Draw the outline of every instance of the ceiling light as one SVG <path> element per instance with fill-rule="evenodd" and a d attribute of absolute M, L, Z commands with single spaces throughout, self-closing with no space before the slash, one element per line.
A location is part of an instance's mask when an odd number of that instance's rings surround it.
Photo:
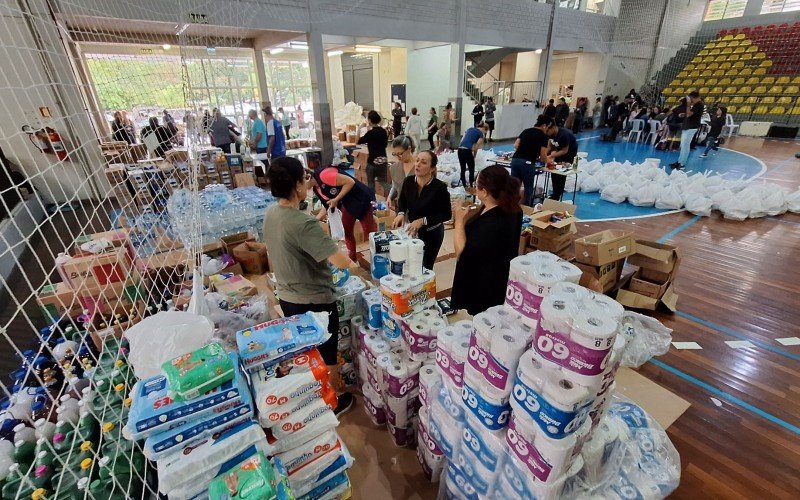
<path fill-rule="evenodd" d="M 381 52 L 382 49 L 380 47 L 368 46 L 357 46 L 355 49 L 356 52 L 365 53 L 377 53 Z"/>
<path fill-rule="evenodd" d="M 269 53 L 272 55 L 280 54 L 281 53 L 286 49 L 278 47 L 280 48 L 278 48 L 270 49 Z"/>
<path fill-rule="evenodd" d="M 171 45 L 169 44 L 163 44 L 162 46 L 163 50 L 166 50 L 164 51 L 171 49 Z"/>
<path fill-rule="evenodd" d="M 290 42 L 290 47 L 294 49 L 303 50 L 308 50 L 308 46 L 306 43 L 300 42 Z"/>
<path fill-rule="evenodd" d="M 327 53 L 328 56 L 331 57 L 339 56 L 343 54 L 343 51 L 341 50 L 332 50 Z"/>
<path fill-rule="evenodd" d="M 183 34 L 189 26 L 189 24 L 188 23 L 184 23 L 176 33 L 176 36 L 179 36 Z"/>
<path fill-rule="evenodd" d="M 541 54 L 543 50 L 541 49 L 536 49 L 534 52 L 537 54 Z"/>

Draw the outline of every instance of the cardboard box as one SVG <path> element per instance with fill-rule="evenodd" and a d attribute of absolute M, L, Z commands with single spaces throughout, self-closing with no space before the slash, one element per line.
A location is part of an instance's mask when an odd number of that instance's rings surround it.
<path fill-rule="evenodd" d="M 265 244 L 252 241 L 246 241 L 233 248 L 233 256 L 237 263 L 240 263 L 246 274 L 265 274 L 269 269 L 267 248 Z"/>
<path fill-rule="evenodd" d="M 604 293 L 614 288 L 621 276 L 624 265 L 624 259 L 601 266 L 593 266 L 576 262 L 574 263 L 583 273 L 579 284 L 584 287 L 599 293 Z"/>
<path fill-rule="evenodd" d="M 662 279 L 658 280 L 650 280 L 644 277 L 641 269 L 639 269 L 633 276 L 628 286 L 628 290 L 638 294 L 657 299 L 661 298 L 665 293 L 667 288 L 671 283 L 669 275 L 661 274 Z"/>
<path fill-rule="evenodd" d="M 218 240 L 205 244 L 202 249 L 202 253 L 209 255 L 211 258 L 215 258 L 221 256 L 225 251 L 221 241 Z"/>
<path fill-rule="evenodd" d="M 227 297 L 229 302 L 235 302 L 247 297 L 258 295 L 257 287 L 252 282 L 241 276 L 235 275 L 225 279 L 211 282 L 211 288 L 215 291 Z"/>
<path fill-rule="evenodd" d="M 256 237 L 253 233 L 249 232 L 242 232 L 222 237 L 220 240 L 225 253 L 233 256 L 233 248 L 234 248 L 242 243 L 250 241 L 254 242 L 256 241 Z"/>
<path fill-rule="evenodd" d="M 680 263 L 680 254 L 676 246 L 643 240 L 636 240 L 636 249 L 634 254 L 628 258 L 628 263 L 632 265 L 647 269 L 652 272 L 665 273 L 674 276 L 676 273 Z"/>
<path fill-rule="evenodd" d="M 178 265 L 184 264 L 185 265 L 193 263 L 193 259 L 186 250 L 174 250 L 136 259 L 136 268 L 143 273 L 150 269 L 154 269 L 173 268 Z"/>
<path fill-rule="evenodd" d="M 75 245 L 78 250 L 82 244 L 92 241 L 97 241 L 105 238 L 108 241 L 115 247 L 127 246 L 129 238 L 128 230 L 124 229 L 117 229 L 109 231 L 78 236 L 75 240 Z"/>
<path fill-rule="evenodd" d="M 238 173 L 234 175 L 234 183 L 236 187 L 256 186 L 256 180 L 254 175 L 250 173 Z"/>
<path fill-rule="evenodd" d="M 56 322 L 64 316 L 74 317 L 82 313 L 83 308 L 74 290 L 70 288 L 67 284 L 61 282 L 53 284 L 46 285 L 41 288 L 37 294 L 36 299 L 42 313 L 43 317 L 48 324 Z"/>
<path fill-rule="evenodd" d="M 586 237 L 580 238 L 575 241 L 575 250 L 576 260 L 581 263 L 596 266 L 601 266 L 627 257 L 631 255 L 635 252 L 635 245 L 632 233 L 628 231 L 618 230 L 606 230 Z"/>
<path fill-rule="evenodd" d="M 655 310 L 662 304 L 668 310 L 672 312 L 676 311 L 678 296 L 674 291 L 673 285 L 671 282 L 664 292 L 662 297 L 658 298 L 653 298 L 625 289 L 621 289 L 617 292 L 616 299 L 620 304 L 628 308 L 634 309 Z"/>
<path fill-rule="evenodd" d="M 575 241 L 576 235 L 572 233 L 563 234 L 554 236 L 546 235 L 541 235 L 531 234 L 530 239 L 530 246 L 531 248 L 553 253 L 558 253 L 571 248 L 574 241 Z"/>
<path fill-rule="evenodd" d="M 94 314 L 88 328 L 88 332 L 97 348 L 101 350 L 103 345 L 108 338 L 113 337 L 120 339 L 124 332 L 140 321 L 144 314 L 145 308 L 144 302 L 140 301 L 131 302 L 126 299 L 107 303 Z M 129 320 L 119 323 L 108 324 L 109 320 L 113 321 L 117 314 L 125 316 Z"/>
<path fill-rule="evenodd" d="M 72 288 L 77 290 L 83 287 L 97 287 L 111 283 L 123 282 L 127 280 L 132 268 L 129 256 L 126 248 L 117 248 L 115 251 L 94 255 L 73 258 L 63 264 L 63 268 L 66 276 L 69 280 L 69 284 Z"/>
<path fill-rule="evenodd" d="M 368 154 L 368 150 L 365 148 L 358 148 L 353 151 L 354 161 L 353 168 L 357 170 L 366 170 Z"/>

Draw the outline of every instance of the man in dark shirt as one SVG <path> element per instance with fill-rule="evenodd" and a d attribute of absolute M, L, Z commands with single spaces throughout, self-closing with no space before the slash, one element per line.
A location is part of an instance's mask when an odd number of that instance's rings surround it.
<path fill-rule="evenodd" d="M 610 134 L 605 138 L 610 141 L 615 141 L 618 134 L 622 129 L 626 118 L 628 117 L 629 111 L 629 103 L 631 100 L 627 98 L 614 107 L 614 120 L 612 124 L 611 134 Z"/>
<path fill-rule="evenodd" d="M 554 100 L 550 98 L 548 105 L 544 107 L 543 113 L 544 115 L 549 117 L 555 119 L 556 113 L 556 108 L 554 104 Z"/>
<path fill-rule="evenodd" d="M 551 127 L 548 131 L 548 135 L 551 139 L 550 152 L 548 158 L 549 162 L 560 163 L 572 163 L 576 157 L 578 148 L 576 138 L 572 131 L 567 128 L 558 126 L 560 127 Z M 565 175 L 551 174 L 553 192 L 549 198 L 560 201 L 563 195 L 566 179 Z"/>
<path fill-rule="evenodd" d="M 555 118 L 556 124 L 560 127 L 564 126 L 566 121 L 569 116 L 570 109 L 564 97 L 560 97 L 560 102 L 555 111 Z"/>
<path fill-rule="evenodd" d="M 689 156 L 691 148 L 691 142 L 699 127 L 703 112 L 705 107 L 698 91 L 689 92 L 687 99 L 686 112 L 681 129 L 680 154 L 678 161 L 670 165 L 671 168 L 680 169 L 685 166 Z"/>

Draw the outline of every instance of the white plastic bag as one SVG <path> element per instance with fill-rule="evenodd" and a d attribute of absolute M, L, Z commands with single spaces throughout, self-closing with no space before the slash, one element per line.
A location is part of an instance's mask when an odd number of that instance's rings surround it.
<path fill-rule="evenodd" d="M 657 190 L 654 184 L 648 183 L 637 189 L 632 188 L 628 200 L 633 206 L 648 207 L 653 206 L 656 200 Z"/>
<path fill-rule="evenodd" d="M 782 188 L 776 185 L 764 185 L 762 191 L 763 196 L 762 203 L 764 209 L 769 216 L 776 216 L 784 213 L 788 210 L 788 205 L 786 201 L 786 194 Z"/>
<path fill-rule="evenodd" d="M 672 330 L 660 323 L 657 319 L 630 311 L 625 311 L 620 322 L 622 332 L 628 340 L 621 359 L 621 366 L 637 368 L 655 356 L 666 354 L 669 350 L 672 339 Z"/>
<path fill-rule="evenodd" d="M 580 187 L 580 190 L 585 193 L 591 193 L 599 191 L 601 187 L 596 177 L 597 176 L 587 175 L 583 180 Z"/>
<path fill-rule="evenodd" d="M 726 219 L 735 220 L 744 220 L 749 217 L 754 218 L 766 216 L 766 212 L 762 206 L 761 199 L 755 190 L 747 188 L 734 195 L 725 202 L 720 205 L 720 209 L 723 213 Z"/>
<path fill-rule="evenodd" d="M 345 239 L 345 234 L 343 225 L 342 220 L 342 214 L 341 210 L 334 208 L 328 209 L 328 221 L 330 230 L 331 238 L 335 241 L 339 241 Z"/>
<path fill-rule="evenodd" d="M 213 323 L 206 317 L 186 312 L 172 311 L 167 311 L 145 318 L 124 333 L 130 344 L 129 361 L 133 368 L 137 378 L 142 379 L 153 377 L 161 373 L 161 366 L 164 362 L 202 347 L 211 339 L 214 327 Z"/>
<path fill-rule="evenodd" d="M 655 208 L 670 210 L 678 210 L 682 208 L 684 202 L 681 194 L 677 187 L 672 185 L 664 188 L 657 196 L 655 203 Z"/>
<path fill-rule="evenodd" d="M 603 188 L 601 192 L 601 199 L 618 204 L 624 202 L 627 198 L 630 192 L 630 187 L 626 184 L 610 184 Z"/>
<path fill-rule="evenodd" d="M 786 196 L 787 207 L 790 212 L 796 213 L 800 213 L 800 190 L 798 190 Z"/>
<path fill-rule="evenodd" d="M 707 217 L 711 215 L 712 207 L 712 201 L 701 194 L 693 193 L 689 193 L 687 196 L 685 206 L 686 210 L 693 214 Z"/>
<path fill-rule="evenodd" d="M 726 202 L 732 197 L 734 196 L 733 192 L 729 189 L 725 188 L 711 195 L 712 209 L 719 210 L 721 205 Z"/>

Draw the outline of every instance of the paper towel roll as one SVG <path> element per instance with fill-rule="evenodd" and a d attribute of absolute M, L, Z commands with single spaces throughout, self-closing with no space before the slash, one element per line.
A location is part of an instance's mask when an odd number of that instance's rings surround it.
<path fill-rule="evenodd" d="M 567 471 L 572 462 L 573 452 L 577 442 L 574 434 L 568 435 L 561 439 L 553 439 L 548 437 L 545 433 L 541 432 L 536 435 L 534 442 L 534 446 L 541 456 L 551 467 L 550 473 L 548 477 L 548 481 L 553 480 L 557 478 Z"/>
<path fill-rule="evenodd" d="M 469 349 L 469 341 L 465 340 L 460 340 L 452 345 L 450 352 L 453 360 L 459 363 L 462 363 L 466 361 Z"/>
<path fill-rule="evenodd" d="M 614 343 L 618 328 L 618 323 L 609 317 L 604 317 L 599 315 L 594 311 L 581 311 L 572 320 L 572 326 L 570 334 L 571 339 L 576 343 L 589 349 L 596 350 L 603 350 L 610 349 Z"/>
<path fill-rule="evenodd" d="M 450 353 L 453 344 L 455 340 L 459 338 L 459 330 L 455 327 L 451 326 L 442 329 L 437 332 L 437 343 L 438 347 Z"/>
<path fill-rule="evenodd" d="M 420 257 L 424 255 L 424 242 L 420 239 L 412 239 L 408 241 L 408 254 L 409 258 Z"/>
<path fill-rule="evenodd" d="M 560 376 L 560 369 L 551 363 L 547 363 L 534 349 L 529 349 L 522 354 L 520 358 L 516 373 L 518 378 L 526 385 L 541 395 L 544 387 L 553 375 Z"/>
<path fill-rule="evenodd" d="M 408 240 L 398 240 L 390 242 L 389 247 L 390 272 L 394 275 L 403 277 L 405 265 L 408 259 L 408 251 L 409 249 Z"/>

